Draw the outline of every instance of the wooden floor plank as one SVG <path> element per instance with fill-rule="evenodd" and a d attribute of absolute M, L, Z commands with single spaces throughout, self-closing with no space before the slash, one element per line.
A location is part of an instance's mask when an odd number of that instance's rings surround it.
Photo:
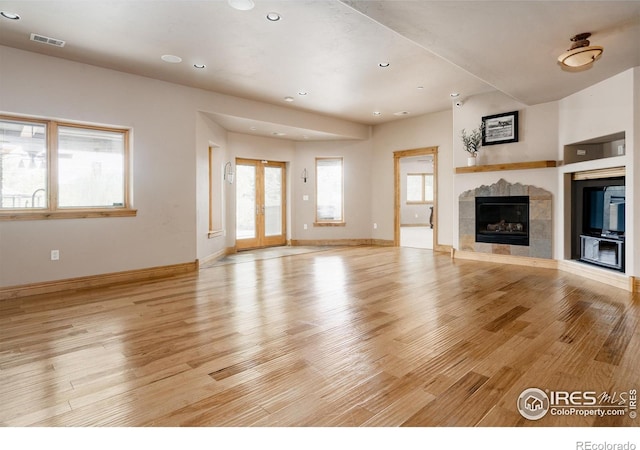
<path fill-rule="evenodd" d="M 627 415 L 594 418 L 547 415 L 539 421 L 526 420 L 517 410 L 517 399 L 526 388 L 591 390 L 610 393 L 640 388 L 640 296 L 554 270 L 450 259 L 449 255 L 418 249 L 362 246 L 289 253 L 270 248 L 268 259 L 248 253 L 203 267 L 196 273 L 102 288 L 8 300 L 0 302 L 0 425 L 7 426 L 565 426 L 639 426 L 638 420 Z"/>

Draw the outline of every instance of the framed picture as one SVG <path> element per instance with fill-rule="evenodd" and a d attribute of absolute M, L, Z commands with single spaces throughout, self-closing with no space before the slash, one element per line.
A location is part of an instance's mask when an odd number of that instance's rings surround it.
<path fill-rule="evenodd" d="M 483 146 L 508 143 L 517 142 L 518 140 L 518 111 L 513 111 L 511 112 L 482 117 L 483 128 L 482 143 Z"/>

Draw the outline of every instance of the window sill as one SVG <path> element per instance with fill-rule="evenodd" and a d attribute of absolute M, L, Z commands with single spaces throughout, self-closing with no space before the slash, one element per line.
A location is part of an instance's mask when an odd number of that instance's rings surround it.
<path fill-rule="evenodd" d="M 433 201 L 407 201 L 406 204 L 409 205 L 432 205 L 433 203 Z"/>
<path fill-rule="evenodd" d="M 223 230 L 218 230 L 216 231 L 209 231 L 208 234 L 208 238 L 211 239 L 216 237 L 223 236 L 224 233 Z"/>
<path fill-rule="evenodd" d="M 314 222 L 314 227 L 342 227 L 346 226 L 346 222 Z"/>
<path fill-rule="evenodd" d="M 0 221 L 40 220 L 67 219 L 101 218 L 114 217 L 133 217 L 137 215 L 137 209 L 85 209 L 81 210 L 32 211 L 22 211 L 0 212 Z"/>

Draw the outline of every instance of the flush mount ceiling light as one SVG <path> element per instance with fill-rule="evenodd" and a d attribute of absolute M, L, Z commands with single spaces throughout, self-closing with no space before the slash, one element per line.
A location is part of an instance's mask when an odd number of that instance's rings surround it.
<path fill-rule="evenodd" d="M 161 59 L 166 62 L 176 64 L 181 62 L 182 60 L 183 59 L 177 56 L 168 54 L 166 55 L 161 56 Z"/>
<path fill-rule="evenodd" d="M 603 52 L 603 47 L 599 46 L 590 46 L 590 43 L 588 39 L 591 35 L 591 33 L 581 33 L 570 39 L 574 42 L 569 50 L 558 57 L 558 60 L 561 65 L 571 68 L 577 68 L 587 66 L 599 59 Z"/>
<path fill-rule="evenodd" d="M 254 0 L 228 0 L 228 4 L 233 8 L 237 10 L 245 11 L 253 9 L 255 5 L 253 1 Z"/>
<path fill-rule="evenodd" d="M 20 16 L 18 14 L 6 11 L 0 11 L 0 16 L 10 20 L 20 20 Z"/>

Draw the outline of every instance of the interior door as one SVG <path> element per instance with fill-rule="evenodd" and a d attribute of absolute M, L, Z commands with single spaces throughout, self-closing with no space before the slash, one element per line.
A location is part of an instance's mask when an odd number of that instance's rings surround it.
<path fill-rule="evenodd" d="M 236 246 L 238 250 L 242 250 L 282 245 L 286 245 L 286 233 L 285 220 L 286 214 L 285 163 L 245 159 L 236 159 Z"/>

